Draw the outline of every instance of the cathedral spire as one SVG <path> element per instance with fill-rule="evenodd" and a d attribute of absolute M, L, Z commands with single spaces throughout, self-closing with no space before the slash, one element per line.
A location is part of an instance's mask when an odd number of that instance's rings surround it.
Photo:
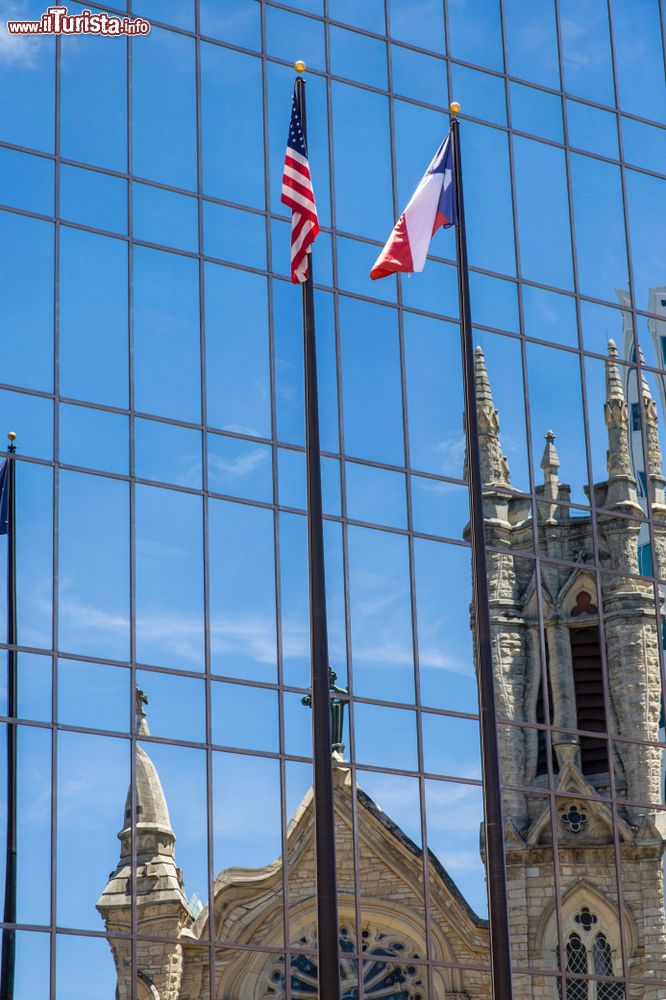
<path fill-rule="evenodd" d="M 137 742 L 136 747 L 136 805 L 135 809 L 136 823 L 137 853 L 141 853 L 144 849 L 153 850 L 155 832 L 172 845 L 175 841 L 175 836 L 171 827 L 167 803 L 156 767 L 143 746 Z M 145 707 L 148 703 L 148 697 L 137 685 L 135 689 L 136 721 L 136 732 L 138 737 L 150 736 Z M 124 828 L 119 835 L 123 849 L 129 850 L 129 844 L 131 821 L 131 789 L 126 799 Z"/>
<path fill-rule="evenodd" d="M 474 359 L 477 412 L 481 461 L 481 478 L 484 486 L 497 485 L 510 486 L 510 476 L 508 462 L 502 451 L 499 435 L 499 422 L 498 413 L 494 405 L 485 359 L 482 348 L 477 346 Z"/>
<path fill-rule="evenodd" d="M 665 506 L 664 487 L 666 481 L 663 471 L 663 462 L 661 446 L 659 436 L 658 413 L 655 401 L 652 396 L 644 371 L 641 369 L 641 379 L 643 403 L 643 408 L 645 416 L 647 444 L 647 477 L 650 484 L 650 502 L 661 511 Z M 642 349 L 639 345 L 639 352 L 641 365 L 646 364 Z"/>
<path fill-rule="evenodd" d="M 629 427 L 628 410 L 618 365 L 618 354 L 615 342 L 611 339 L 608 343 L 608 356 L 605 364 L 606 372 L 606 400 L 604 406 L 605 419 L 608 432 L 608 443 L 607 460 L 608 482 L 607 506 L 629 506 L 638 507 L 636 485 L 629 446 Z"/>
<path fill-rule="evenodd" d="M 136 864 L 135 872 L 137 893 L 147 905 L 173 904 L 177 913 L 189 920 L 189 912 L 183 886 L 182 876 L 175 863 L 174 845 L 176 838 L 172 828 L 166 799 L 156 767 L 143 745 L 136 741 L 135 780 L 134 832 Z M 97 904 L 105 920 L 113 910 L 127 908 L 130 904 L 130 875 L 132 871 L 132 786 L 129 787 L 125 805 L 123 828 L 118 835 L 120 842 L 120 860 Z M 135 692 L 136 718 L 136 732 L 138 737 L 150 736 L 145 711 L 148 699 L 137 685 Z"/>

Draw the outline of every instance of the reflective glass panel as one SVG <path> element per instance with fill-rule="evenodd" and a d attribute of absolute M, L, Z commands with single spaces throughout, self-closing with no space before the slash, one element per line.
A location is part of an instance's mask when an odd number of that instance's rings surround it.
<path fill-rule="evenodd" d="M 399 465 L 404 464 L 404 447 L 401 414 L 400 365 L 396 318 L 395 311 L 342 296 L 339 307 L 343 377 L 343 391 L 346 451 L 352 456 Z M 358 329 L 365 329 L 364 337 L 358 337 Z"/>
<path fill-rule="evenodd" d="M 133 74 L 133 170 L 137 175 L 189 190 L 196 189 L 196 140 L 194 43 L 192 39 L 175 33 L 155 28 L 133 46 L 132 70 Z"/>
<path fill-rule="evenodd" d="M 197 201 L 193 198 L 148 185 L 135 183 L 133 187 L 133 235 L 137 240 L 174 247 L 196 253 L 198 249 L 198 226 Z"/>
<path fill-rule="evenodd" d="M 127 232 L 127 185 L 126 180 L 96 171 L 91 171 L 63 164 L 60 167 L 60 214 L 62 218 L 93 228 L 123 234 Z"/>
<path fill-rule="evenodd" d="M 128 398 L 128 363 L 127 244 L 123 241 L 63 227 L 60 233 L 60 392 L 66 396 L 114 406 L 126 407 Z"/>
<path fill-rule="evenodd" d="M 60 75 L 60 133 L 61 155 L 74 160 L 125 172 L 127 168 L 127 42 L 122 38 L 96 38 L 89 35 L 83 39 L 72 37 L 62 37 Z"/>
<path fill-rule="evenodd" d="M 114 473 L 127 475 L 129 471 L 129 421 L 125 415 L 79 406 L 61 404 L 59 412 L 60 425 L 59 429 L 60 461 L 67 464 Z"/>
<path fill-rule="evenodd" d="M 577 96 L 608 105 L 614 105 L 614 100 L 608 16 L 606 5 L 593 0 L 562 0 L 559 7 L 564 82 L 567 90 Z"/>
<path fill-rule="evenodd" d="M 261 208 L 265 205 L 262 112 L 261 65 L 260 60 L 212 44 L 202 44 L 201 53 L 203 185 L 206 195 Z M 250 7 L 258 7 L 255 0 L 245 3 L 245 11 L 237 2 L 234 20 L 241 23 L 254 13 Z M 213 5 L 209 3 L 207 7 L 211 18 Z M 202 30 L 206 30 L 202 9 Z M 282 138 L 286 141 L 286 121 Z M 229 155 L 230 146 L 234 148 L 234 156 Z M 216 9 L 218 18 L 222 12 Z"/>
<path fill-rule="evenodd" d="M 98 476 L 61 471 L 59 485 L 59 641 L 61 649 L 82 654 L 125 660 L 129 654 L 129 493 L 127 483 Z"/>
<path fill-rule="evenodd" d="M 199 431 L 159 421 L 136 418 L 134 425 L 134 451 L 135 473 L 138 478 L 168 483 L 183 487 L 202 488 L 202 452 L 201 435 Z"/>
<path fill-rule="evenodd" d="M 269 376 L 266 279 L 260 276 L 211 264 L 205 264 L 206 359 L 208 391 L 208 422 L 211 426 L 235 432 L 267 437 L 270 433 Z"/>
<path fill-rule="evenodd" d="M 527 279 L 570 290 L 573 284 L 569 215 L 564 152 L 548 145 L 519 137 L 514 137 L 516 188 L 522 274 Z M 542 211 L 544 203 L 550 205 L 547 214 Z"/>
<path fill-rule="evenodd" d="M 261 45 L 260 6 L 256 0 L 200 0 L 200 29 L 203 35 L 211 36 L 246 47 L 259 50 Z"/>
<path fill-rule="evenodd" d="M 0 66 L 0 131 L 4 140 L 11 143 L 53 153 L 54 149 L 55 65 L 55 39 L 51 36 L 43 35 L 29 38 L 5 33 L 4 46 L 4 57 Z M 6 11 L 9 16 L 39 18 L 44 9 L 28 10 L 23 2 L 20 7 Z"/>
<path fill-rule="evenodd" d="M 613 113 L 576 101 L 568 100 L 566 104 L 569 143 L 574 147 L 618 159 L 617 116 Z"/>
<path fill-rule="evenodd" d="M 419 13 L 423 15 L 415 18 L 413 3 L 409 0 L 390 0 L 389 6 L 390 20 L 390 33 L 393 38 L 424 48 L 437 52 L 443 52 L 445 42 L 443 8 L 436 0 L 423 0 L 419 5 Z"/>
<path fill-rule="evenodd" d="M 2 202 L 7 205 L 50 216 L 54 213 L 54 166 L 53 161 L 44 157 L 34 156 L 10 149 L 0 148 L 0 182 L 2 186 Z"/>
<path fill-rule="evenodd" d="M 211 659 L 213 671 L 218 674 L 255 680 L 275 682 L 276 660 L 276 629 L 274 527 L 272 511 L 239 503 L 211 500 L 209 506 L 209 548 Z"/>
<path fill-rule="evenodd" d="M 352 653 L 354 673 L 354 691 L 359 696 L 406 702 L 414 702 L 414 661 L 411 621 L 409 569 L 407 539 L 402 536 L 359 527 L 349 527 L 349 581 L 351 612 Z"/>
<path fill-rule="evenodd" d="M 200 342 L 199 307 L 199 275 L 197 261 L 183 256 L 137 246 L 134 251 L 134 357 L 135 405 L 138 410 L 163 416 L 199 422 L 201 418 L 201 380 L 199 360 Z"/>
<path fill-rule="evenodd" d="M 498 0 L 459 0 L 449 6 L 449 21 L 450 55 L 456 58 L 492 69 L 503 71 L 504 67 L 502 48 L 501 18 Z"/>
<path fill-rule="evenodd" d="M 196 670 L 203 667 L 203 572 L 201 499 L 194 495 L 148 486 L 137 486 L 135 491 L 137 560 L 136 571 L 136 658 L 146 663 Z"/>
<path fill-rule="evenodd" d="M 660 17 L 660 4 L 654 0 L 641 0 L 637 3 L 626 0 L 613 0 L 612 7 L 614 42 L 620 106 L 626 111 L 666 124 L 666 84 L 659 65 L 663 55 L 661 35 L 663 24 Z"/>
<path fill-rule="evenodd" d="M 52 224 L 19 216 L 6 212 L 0 212 L 0 288 L 4 305 L 3 356 L 4 380 L 24 387 L 52 391 L 53 381 L 53 263 L 54 249 Z"/>
<path fill-rule="evenodd" d="M 503 8 L 507 41 L 507 70 L 511 75 L 559 90 L 559 80 L 557 30 L 554 3 L 550 0 L 536 5 L 527 0 L 505 0 Z"/>

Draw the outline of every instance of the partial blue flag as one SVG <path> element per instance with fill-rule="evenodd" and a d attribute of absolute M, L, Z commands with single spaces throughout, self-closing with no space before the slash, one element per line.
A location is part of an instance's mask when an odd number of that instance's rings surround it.
<path fill-rule="evenodd" d="M 9 466 L 8 461 L 6 458 L 0 469 L 0 535 L 8 534 L 9 502 Z"/>

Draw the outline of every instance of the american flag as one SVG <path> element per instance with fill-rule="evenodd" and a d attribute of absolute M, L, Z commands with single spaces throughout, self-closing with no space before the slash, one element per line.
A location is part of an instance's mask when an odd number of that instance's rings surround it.
<path fill-rule="evenodd" d="M 308 275 L 308 256 L 311 251 L 311 246 L 319 231 L 319 225 L 305 142 L 295 88 L 292 101 L 292 108 L 283 176 L 281 201 L 292 210 L 291 256 L 291 275 L 293 283 L 304 283 Z"/>

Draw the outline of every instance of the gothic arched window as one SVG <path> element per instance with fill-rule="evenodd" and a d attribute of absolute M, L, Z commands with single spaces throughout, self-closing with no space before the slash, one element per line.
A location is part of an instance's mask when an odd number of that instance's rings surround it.
<path fill-rule="evenodd" d="M 579 933 L 571 932 L 566 943 L 566 972 L 577 975 L 613 976 L 612 949 L 606 937 L 602 932 L 597 934 L 590 949 Z M 566 978 L 567 1000 L 624 1000 L 625 992 L 623 984 L 616 982 L 599 982 Z M 558 997 L 562 997 L 561 981 L 557 981 Z M 587 932 L 592 925 L 591 921 L 589 925 L 584 927 Z"/>
<path fill-rule="evenodd" d="M 592 951 L 594 974 L 600 976 L 612 976 L 613 972 L 611 948 L 604 934 L 600 933 L 595 938 Z M 598 1000 L 621 1000 L 624 996 L 624 986 L 620 983 L 600 983 L 596 983 L 597 989 L 596 996 Z"/>
<path fill-rule="evenodd" d="M 566 945 L 567 971 L 576 974 L 586 975 L 588 973 L 587 954 L 586 948 L 578 934 L 572 933 L 569 938 Z M 570 979 L 566 978 L 567 1000 L 588 1000 L 589 992 L 589 985 L 587 981 Z"/>
<path fill-rule="evenodd" d="M 423 966 L 412 964 L 412 959 L 418 960 L 419 956 L 394 934 L 389 935 L 373 928 L 362 930 L 360 951 L 363 956 L 363 996 L 369 1000 L 425 1000 L 426 986 Z M 316 960 L 306 955 L 293 955 L 290 965 L 291 1000 L 316 1000 L 318 993 Z M 354 935 L 345 926 L 340 929 L 340 959 L 341 1000 L 359 1000 L 359 963 L 357 959 L 344 957 L 346 952 L 353 954 L 356 950 Z M 263 1000 L 285 1000 L 285 957 L 281 956 L 267 972 L 268 983 L 262 996 Z M 316 943 L 315 937 L 310 935 L 302 938 L 301 943 L 311 945 Z"/>

